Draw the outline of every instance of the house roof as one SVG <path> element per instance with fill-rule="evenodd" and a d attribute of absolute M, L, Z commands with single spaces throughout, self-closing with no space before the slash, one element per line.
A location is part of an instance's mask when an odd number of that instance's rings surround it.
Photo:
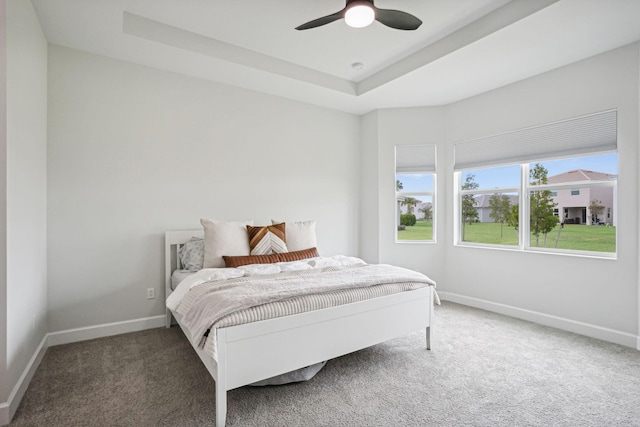
<path fill-rule="evenodd" d="M 583 181 L 589 181 L 593 180 L 602 181 L 613 180 L 617 178 L 617 175 L 600 172 L 581 169 L 577 169 L 548 177 L 548 184 L 555 184 L 559 183 Z"/>

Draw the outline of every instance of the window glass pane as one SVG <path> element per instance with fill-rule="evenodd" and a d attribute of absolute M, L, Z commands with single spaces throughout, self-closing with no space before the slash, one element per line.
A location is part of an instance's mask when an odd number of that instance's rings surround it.
<path fill-rule="evenodd" d="M 617 178 L 618 170 L 618 157 L 617 153 L 609 153 L 600 155 L 579 157 L 539 162 L 529 164 L 532 171 L 537 163 L 547 170 L 548 183 L 551 184 L 564 182 L 598 180 L 609 180 Z"/>
<path fill-rule="evenodd" d="M 616 253 L 616 227 L 612 225 L 611 211 L 613 210 L 613 187 L 602 187 L 590 188 L 586 187 L 580 189 L 580 202 L 573 203 L 577 196 L 569 199 L 571 190 L 558 190 L 558 197 L 546 197 L 543 191 L 536 191 L 531 193 L 530 227 L 531 227 L 530 246 L 571 250 Z M 555 215 L 562 213 L 560 219 Z M 549 216 L 549 208 L 553 212 Z"/>
<path fill-rule="evenodd" d="M 462 179 L 463 183 L 466 181 L 468 176 L 473 175 L 474 179 L 474 182 L 478 184 L 478 188 L 484 189 L 493 188 L 518 187 L 520 186 L 520 165 L 510 165 L 512 166 L 507 166 L 491 168 L 487 168 L 472 170 L 466 170 L 462 172 Z"/>
<path fill-rule="evenodd" d="M 408 241 L 433 240 L 433 196 L 417 196 L 399 195 L 397 199 L 398 211 L 397 210 L 398 222 L 397 240 Z"/>
<path fill-rule="evenodd" d="M 519 197 L 517 191 L 507 193 L 481 194 L 467 194 L 462 196 L 461 205 L 463 222 L 461 226 L 461 240 L 467 242 L 515 246 L 519 245 L 518 225 Z"/>
<path fill-rule="evenodd" d="M 530 224 L 530 246 L 582 251 L 615 253 L 616 249 L 615 186 L 590 186 L 586 183 L 584 187 L 560 188 L 549 191 L 531 191 Z M 617 177 L 617 153 L 556 160 L 530 164 L 530 180 L 532 184 L 543 183 L 561 186 L 576 182 L 592 182 L 615 181 Z M 557 223 L 553 223 L 552 214 L 557 217 Z"/>
<path fill-rule="evenodd" d="M 409 174 L 406 173 L 402 174 L 396 174 L 396 191 L 401 192 L 433 192 L 433 174 L 419 173 L 413 173 Z"/>

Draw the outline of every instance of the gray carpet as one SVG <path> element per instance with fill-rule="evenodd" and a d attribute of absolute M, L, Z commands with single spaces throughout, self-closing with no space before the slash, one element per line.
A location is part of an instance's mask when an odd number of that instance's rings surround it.
<path fill-rule="evenodd" d="M 432 351 L 426 351 L 422 331 L 333 360 L 311 381 L 294 385 L 260 388 L 245 387 L 228 392 L 227 426 L 640 426 L 640 351 L 447 302 L 437 308 Z M 214 426 L 214 383 L 179 329 L 156 329 L 49 348 L 10 426 Z"/>

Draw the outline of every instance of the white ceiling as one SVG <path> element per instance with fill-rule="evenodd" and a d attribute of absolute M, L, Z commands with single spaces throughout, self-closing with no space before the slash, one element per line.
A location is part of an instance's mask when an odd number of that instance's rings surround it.
<path fill-rule="evenodd" d="M 640 40 L 640 0 L 375 0 L 376 7 L 402 10 L 417 16 L 424 22 L 417 31 L 396 31 L 376 22 L 365 29 L 351 29 L 342 20 L 310 30 L 296 31 L 295 27 L 310 20 L 339 11 L 345 6 L 343 0 L 32 0 L 46 37 L 51 43 L 131 62 L 233 85 L 357 114 L 381 108 L 441 105 L 462 99 Z M 360 71 L 351 66 L 357 62 L 364 64 Z"/>

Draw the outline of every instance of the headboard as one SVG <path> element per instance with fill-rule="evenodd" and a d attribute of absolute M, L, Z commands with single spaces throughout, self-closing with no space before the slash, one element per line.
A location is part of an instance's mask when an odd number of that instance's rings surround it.
<path fill-rule="evenodd" d="M 178 255 L 180 248 L 193 237 L 204 237 L 204 232 L 202 228 L 198 230 L 172 231 L 165 232 L 165 299 L 172 293 L 171 284 L 171 276 L 174 271 L 182 267 Z M 172 316 L 170 310 L 166 308 L 166 327 L 170 327 Z"/>

